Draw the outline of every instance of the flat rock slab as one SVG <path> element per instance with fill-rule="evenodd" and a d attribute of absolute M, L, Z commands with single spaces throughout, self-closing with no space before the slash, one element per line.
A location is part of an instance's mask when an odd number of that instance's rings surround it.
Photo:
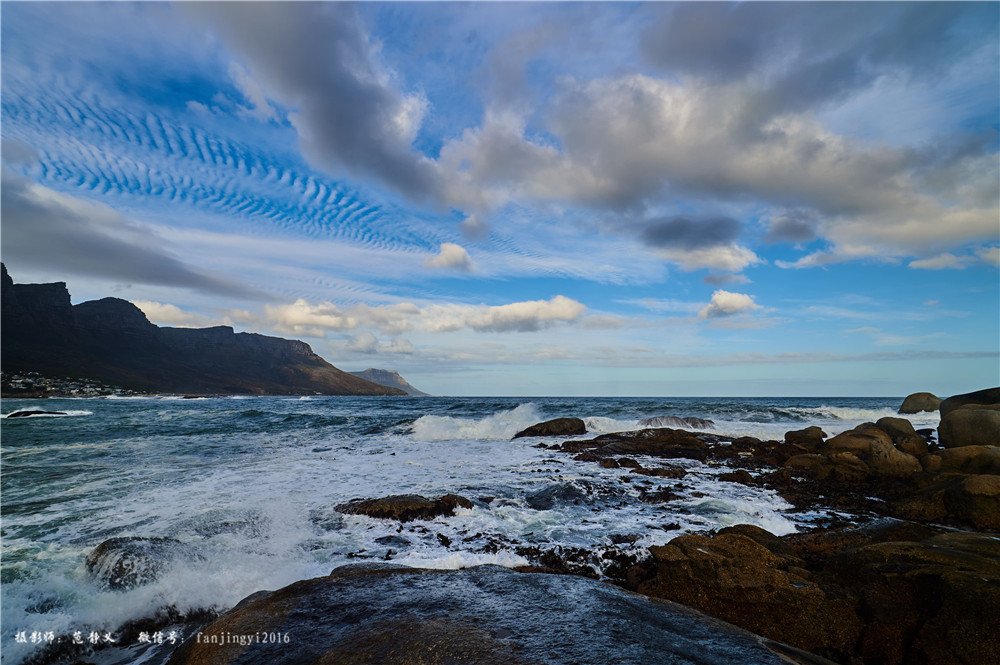
<path fill-rule="evenodd" d="M 425 665 L 438 664 L 515 665 L 567 665 L 588 663 L 702 665 L 785 665 L 789 662 L 814 663 L 827 662 L 757 636 L 687 608 L 633 594 L 610 585 L 580 577 L 516 572 L 493 565 L 450 571 L 405 568 L 383 563 L 337 568 L 330 576 L 297 582 L 278 591 L 255 594 L 184 643 L 172 656 L 168 665 L 223 664 Z M 235 635 L 278 635 L 277 643 L 255 642 L 241 645 Z"/>

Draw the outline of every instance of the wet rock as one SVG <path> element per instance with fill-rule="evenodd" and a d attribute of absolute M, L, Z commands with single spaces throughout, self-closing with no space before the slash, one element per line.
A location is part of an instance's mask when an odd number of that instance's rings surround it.
<path fill-rule="evenodd" d="M 930 412 L 938 410 L 942 402 L 941 398 L 927 392 L 920 392 L 909 395 L 905 398 L 898 411 L 901 414 L 913 414 L 921 412 Z"/>
<path fill-rule="evenodd" d="M 785 467 L 807 472 L 811 477 L 821 481 L 831 479 L 842 482 L 857 483 L 864 481 L 870 476 L 871 472 L 868 466 L 852 453 L 841 452 L 824 455 L 820 454 L 804 454 L 791 457 L 785 463 Z"/>
<path fill-rule="evenodd" d="M 604 458 L 599 461 L 600 466 L 604 468 L 619 468 L 619 463 L 614 459 L 608 458 Z"/>
<path fill-rule="evenodd" d="M 628 585 L 642 592 L 687 603 L 721 617 L 730 616 L 740 625 L 844 663 L 878 663 L 886 665 L 1000 662 L 1000 636 L 994 628 L 1000 617 L 1000 540 L 990 534 L 948 531 L 911 522 L 881 520 L 862 527 L 779 537 L 747 524 L 721 530 L 715 537 L 683 536 L 662 547 L 651 548 L 652 557 L 628 571 Z"/>
<path fill-rule="evenodd" d="M 382 545 L 388 545 L 400 547 L 406 547 L 411 544 L 410 540 L 400 535 L 391 535 L 380 537 L 375 539 L 375 542 Z"/>
<path fill-rule="evenodd" d="M 578 418 L 558 418 L 533 425 L 515 434 L 513 438 L 545 436 L 566 436 L 586 434 L 586 427 L 584 421 Z"/>
<path fill-rule="evenodd" d="M 637 592 L 679 602 L 740 625 L 754 632 L 792 644 L 808 651 L 836 653 L 856 640 L 863 628 L 851 601 L 827 594 L 802 567 L 803 563 L 793 556 L 780 556 L 749 537 L 734 532 L 715 536 L 687 535 L 673 539 L 668 545 L 650 547 L 651 561 L 633 570 L 631 581 Z"/>
<path fill-rule="evenodd" d="M 640 501 L 649 504 L 663 504 L 683 498 L 682 496 L 669 488 L 662 488 L 655 490 L 643 490 L 640 495 Z"/>
<path fill-rule="evenodd" d="M 818 448 L 828 436 L 822 429 L 816 426 L 811 426 L 804 429 L 791 431 L 785 433 L 784 438 L 785 443 L 803 445 L 813 450 Z"/>
<path fill-rule="evenodd" d="M 642 468 L 640 463 L 632 458 L 623 457 L 617 459 L 618 464 L 620 468 L 638 469 Z"/>
<path fill-rule="evenodd" d="M 639 425 L 643 427 L 655 428 L 672 427 L 689 427 L 697 429 L 713 429 L 715 425 L 713 420 L 693 417 L 659 416 L 640 420 Z"/>
<path fill-rule="evenodd" d="M 756 482 L 752 475 L 744 469 L 738 469 L 738 470 L 723 473 L 717 476 L 718 480 L 732 482 L 747 485 L 754 485 Z"/>
<path fill-rule="evenodd" d="M 956 395 L 943 400 L 940 405 L 940 411 L 942 419 L 951 412 L 962 407 L 972 405 L 1000 405 L 1000 387 L 996 387 L 973 392 Z"/>
<path fill-rule="evenodd" d="M 686 663 L 744 665 L 787 665 L 788 661 L 769 649 L 769 642 L 693 610 L 640 597 L 607 584 L 575 576 L 520 573 L 489 565 L 454 571 L 434 571 L 384 565 L 340 567 L 329 576 L 299 582 L 240 605 L 200 631 L 200 638 L 191 638 L 173 653 L 168 665 L 193 665 L 197 663 L 259 665 L 285 665 L 293 663 L 322 663 L 326 665 L 416 665 L 472 663 L 479 665 L 551 665 L 571 663 L 615 663 L 619 665 L 648 665 L 652 663 Z M 260 633 L 290 635 L 288 643 L 212 644 L 207 640 L 214 636 L 253 634 Z M 781 645 L 771 646 L 786 655 L 792 651 Z"/>
<path fill-rule="evenodd" d="M 665 428 L 658 428 L 602 435 L 591 440 L 578 442 L 567 442 L 563 444 L 564 450 L 573 450 L 572 444 L 588 446 L 595 455 L 604 456 L 625 454 L 630 455 L 644 455 L 668 458 L 683 458 L 703 460 L 708 456 L 708 446 L 703 437 L 709 437 L 714 442 L 718 438 L 710 434 L 694 434 L 688 431 Z"/>
<path fill-rule="evenodd" d="M 975 445 L 995 446 L 1000 444 L 1000 404 L 987 405 L 975 404 L 969 404 L 950 410 L 947 414 L 942 416 L 938 429 L 938 439 L 941 445 L 947 448 Z"/>
<path fill-rule="evenodd" d="M 196 556 L 191 547 L 171 538 L 117 537 L 102 542 L 87 557 L 85 563 L 88 572 L 100 586 L 112 590 L 127 590 L 155 581 L 165 566 L 174 560 Z"/>
<path fill-rule="evenodd" d="M 905 478 L 923 470 L 917 457 L 896 449 L 889 434 L 872 423 L 865 423 L 849 431 L 840 434 L 828 440 L 818 451 L 822 454 L 844 452 L 852 454 L 867 465 L 871 472 L 877 476 Z"/>
<path fill-rule="evenodd" d="M 644 468 L 637 468 L 635 472 L 642 475 L 653 477 L 660 477 L 674 479 L 679 479 L 687 476 L 687 471 L 681 467 L 669 466 L 660 466 L 662 467 Z"/>
<path fill-rule="evenodd" d="M 396 495 L 373 499 L 360 499 L 336 506 L 336 510 L 344 514 L 365 515 L 376 518 L 397 520 L 403 522 L 434 519 L 439 516 L 452 516 L 457 507 L 473 508 L 472 502 L 465 498 L 454 494 L 449 494 L 434 500 L 418 495 Z"/>
<path fill-rule="evenodd" d="M 550 510 L 559 505 L 577 505 L 587 500 L 588 494 L 584 488 L 572 483 L 561 483 L 550 486 L 526 496 L 525 500 L 528 506 L 536 510 Z"/>

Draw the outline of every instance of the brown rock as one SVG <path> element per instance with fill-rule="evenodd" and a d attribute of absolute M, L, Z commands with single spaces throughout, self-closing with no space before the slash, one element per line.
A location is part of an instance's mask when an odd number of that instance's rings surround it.
<path fill-rule="evenodd" d="M 942 401 L 941 399 L 931 393 L 925 392 L 910 394 L 904 400 L 898 412 L 902 414 L 913 414 L 921 412 L 930 412 L 938 410 Z"/>
<path fill-rule="evenodd" d="M 902 418 L 884 417 L 875 422 L 877 426 L 888 434 L 896 447 L 902 451 L 917 457 L 928 452 L 928 446 L 926 440 L 916 432 L 910 421 Z"/>
<path fill-rule="evenodd" d="M 945 472 L 959 472 L 973 474 L 987 474 L 1000 475 L 1000 447 L 994 446 L 962 446 L 941 451 L 936 455 L 940 461 L 937 469 L 924 469 Z"/>
<path fill-rule="evenodd" d="M 947 448 L 975 445 L 995 446 L 1000 444 L 1000 404 L 996 405 L 967 405 L 951 410 L 943 416 L 938 428 L 938 438 L 941 445 Z"/>
<path fill-rule="evenodd" d="M 829 454 L 840 452 L 851 453 L 867 465 L 874 475 L 886 477 L 908 477 L 923 470 L 920 462 L 912 455 L 896 449 L 888 433 L 872 423 L 865 423 L 853 429 L 838 435 L 828 440 L 820 449 L 820 453 Z"/>
<path fill-rule="evenodd" d="M 1000 405 L 1000 387 L 996 387 L 973 392 L 956 395 L 948 398 L 943 401 L 940 406 L 940 410 L 942 419 L 949 413 L 959 408 L 970 405 Z"/>
<path fill-rule="evenodd" d="M 545 436 L 569 436 L 582 434 L 586 434 L 586 427 L 584 421 L 578 418 L 558 418 L 533 425 L 515 434 L 513 438 Z"/>
<path fill-rule="evenodd" d="M 645 579 L 633 579 L 639 592 L 691 606 L 737 624 L 751 631 L 813 652 L 841 652 L 856 640 L 862 629 L 850 601 L 828 596 L 792 558 L 780 557 L 750 537 L 732 532 L 714 536 L 688 535 L 673 539 L 668 545 L 649 548 L 653 559 L 644 569 L 647 575 Z"/>
<path fill-rule="evenodd" d="M 396 495 L 374 499 L 356 500 L 334 507 L 340 513 L 362 515 L 383 519 L 394 519 L 402 522 L 433 519 L 439 516 L 452 516 L 457 507 L 472 508 L 473 504 L 467 499 L 458 495 L 449 494 L 435 500 L 418 495 Z"/>
<path fill-rule="evenodd" d="M 801 430 L 789 431 L 785 433 L 784 438 L 785 443 L 802 445 L 813 451 L 823 444 L 824 439 L 829 436 L 817 426 L 811 426 Z"/>
<path fill-rule="evenodd" d="M 593 448 L 595 454 L 604 456 L 611 455 L 644 455 L 667 458 L 683 458 L 703 460 L 708 456 L 708 445 L 701 437 L 708 437 L 713 441 L 717 438 L 710 434 L 695 434 L 689 431 L 664 428 L 656 428 L 602 435 L 589 441 L 574 442 L 584 446 L 597 446 Z"/>
<path fill-rule="evenodd" d="M 972 525 L 978 528 L 1000 529 L 1000 475 L 987 475 L 943 474 L 934 483 L 893 502 L 892 507 L 899 516 L 904 518 L 932 521 L 945 519 Z"/>

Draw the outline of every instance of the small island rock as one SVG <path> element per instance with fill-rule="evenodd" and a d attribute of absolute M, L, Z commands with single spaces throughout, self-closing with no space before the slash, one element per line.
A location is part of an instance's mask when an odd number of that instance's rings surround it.
<path fill-rule="evenodd" d="M 551 420 L 536 424 L 525 429 L 515 434 L 513 438 L 547 436 L 568 436 L 585 434 L 587 430 L 584 421 L 578 418 L 557 418 Z"/>
<path fill-rule="evenodd" d="M 909 395 L 905 398 L 898 411 L 901 414 L 913 414 L 926 411 L 937 411 L 942 401 L 940 398 L 928 392 L 920 392 Z"/>

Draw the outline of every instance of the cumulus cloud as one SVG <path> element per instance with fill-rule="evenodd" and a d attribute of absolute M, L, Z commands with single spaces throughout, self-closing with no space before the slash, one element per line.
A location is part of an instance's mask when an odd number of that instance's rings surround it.
<path fill-rule="evenodd" d="M 668 261 L 678 264 L 682 270 L 692 271 L 704 268 L 734 273 L 739 272 L 749 267 L 764 262 L 754 252 L 744 247 L 733 245 L 688 250 L 680 249 L 660 249 L 657 254 Z"/>
<path fill-rule="evenodd" d="M 818 220 L 814 212 L 807 210 L 786 210 L 779 212 L 770 219 L 769 226 L 764 238 L 765 242 L 771 244 L 780 242 L 797 243 L 804 243 L 814 240 L 817 236 L 816 224 Z"/>
<path fill-rule="evenodd" d="M 740 223 L 729 217 L 719 217 L 697 220 L 683 215 L 667 218 L 649 221 L 643 224 L 640 236 L 644 243 L 650 246 L 660 248 L 664 247 L 691 250 L 731 244 L 740 233 Z"/>
<path fill-rule="evenodd" d="M 716 286 L 722 286 L 726 284 L 744 284 L 752 282 L 749 278 L 741 274 L 731 274 L 723 273 L 721 274 L 710 274 L 705 276 L 702 280 L 705 284 Z"/>
<path fill-rule="evenodd" d="M 1000 268 L 1000 247 L 993 246 L 995 247 L 987 247 L 983 248 L 976 253 L 982 263 L 994 267 Z"/>
<path fill-rule="evenodd" d="M 160 325 L 180 327 L 207 327 L 215 325 L 219 325 L 219 321 L 203 315 L 183 310 L 176 305 L 142 300 L 132 300 L 132 304 L 139 308 L 151 322 Z"/>
<path fill-rule="evenodd" d="M 24 262 L 34 267 L 44 267 L 60 274 L 76 274 L 124 282 L 185 288 L 223 295 L 245 298 L 259 298 L 260 294 L 238 284 L 193 267 L 173 256 L 165 249 L 167 242 L 139 223 L 123 216 L 107 205 L 70 196 L 31 182 L 4 166 L 0 181 L 0 199 L 3 224 L 3 247 L 8 263 Z"/>
<path fill-rule="evenodd" d="M 711 319 L 725 317 L 761 309 L 760 305 L 756 304 L 751 296 L 719 289 L 713 293 L 710 303 L 699 311 L 698 318 L 703 319 Z"/>
<path fill-rule="evenodd" d="M 577 301 L 560 295 L 547 300 L 525 301 L 496 306 L 453 304 L 433 304 L 421 307 L 411 303 L 377 306 L 361 304 L 343 308 L 330 303 L 313 304 L 301 299 L 287 305 L 265 305 L 265 321 L 281 333 L 322 337 L 329 331 L 340 332 L 369 328 L 391 335 L 413 330 L 429 332 L 450 332 L 466 329 L 482 332 L 529 332 L 580 320 L 587 308 Z"/>
<path fill-rule="evenodd" d="M 438 254 L 425 260 L 423 265 L 426 267 L 441 268 L 453 268 L 459 270 L 468 272 L 472 271 L 474 267 L 470 257 L 465 249 L 459 245 L 452 243 L 442 243 Z"/>

